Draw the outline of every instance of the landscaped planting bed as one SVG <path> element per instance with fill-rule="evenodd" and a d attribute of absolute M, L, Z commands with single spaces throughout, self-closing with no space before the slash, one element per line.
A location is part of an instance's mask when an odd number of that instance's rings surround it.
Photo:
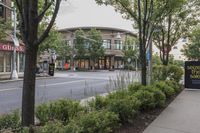
<path fill-rule="evenodd" d="M 41 122 L 36 126 L 29 128 L 20 128 L 20 120 L 19 113 L 8 114 L 0 117 L 0 126 L 1 132 L 19 132 L 26 133 L 30 132 L 39 133 L 130 133 L 141 133 L 145 128 L 168 104 L 181 90 L 181 86 L 175 81 L 165 80 L 167 81 L 163 81 L 157 82 L 152 85 L 147 86 L 143 86 L 138 83 L 130 84 L 127 89 L 121 89 L 111 93 L 104 97 L 98 96 L 93 100 L 88 102 L 87 106 L 82 106 L 79 101 L 77 101 L 66 99 L 56 101 L 42 104 L 36 107 L 36 111 L 35 111 L 37 119 Z"/>

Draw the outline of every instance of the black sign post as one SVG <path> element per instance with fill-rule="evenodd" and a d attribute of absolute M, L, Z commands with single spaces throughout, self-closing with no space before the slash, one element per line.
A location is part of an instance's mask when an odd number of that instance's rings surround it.
<path fill-rule="evenodd" d="M 50 76 L 54 76 L 54 72 L 55 64 L 54 63 L 50 63 L 49 66 L 49 74 Z"/>
<path fill-rule="evenodd" d="M 200 89 L 200 61 L 189 61 L 185 62 L 185 88 L 192 89 Z"/>

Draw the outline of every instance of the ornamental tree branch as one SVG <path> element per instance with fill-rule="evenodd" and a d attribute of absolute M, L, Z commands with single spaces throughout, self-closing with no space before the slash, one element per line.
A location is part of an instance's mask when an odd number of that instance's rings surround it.
<path fill-rule="evenodd" d="M 61 0 L 56 0 L 56 2 L 54 12 L 52 17 L 49 23 L 49 24 L 43 33 L 39 38 L 39 39 L 34 42 L 34 45 L 38 45 L 43 41 L 44 41 L 47 36 L 48 36 L 49 32 L 53 26 L 58 12 L 60 6 Z"/>
<path fill-rule="evenodd" d="M 41 12 L 38 16 L 38 20 L 40 23 L 43 18 L 46 12 L 51 6 L 53 4 L 53 0 L 49 3 L 48 4 L 47 0 L 45 0 L 44 6 L 42 11 Z"/>
<path fill-rule="evenodd" d="M 138 18 L 137 17 L 132 10 L 133 9 L 128 8 L 122 1 L 118 1 L 121 6 L 130 14 L 128 15 L 131 15 L 135 20 L 136 21 L 138 22 Z"/>

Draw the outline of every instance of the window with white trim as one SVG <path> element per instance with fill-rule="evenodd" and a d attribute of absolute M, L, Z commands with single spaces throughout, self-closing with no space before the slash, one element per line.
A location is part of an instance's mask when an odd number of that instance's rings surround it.
<path fill-rule="evenodd" d="M 106 49 L 111 49 L 111 40 L 109 39 L 104 39 L 103 42 L 103 47 Z"/>
<path fill-rule="evenodd" d="M 115 40 L 115 49 L 118 50 L 122 50 L 123 46 L 122 45 L 122 41 L 120 40 Z"/>

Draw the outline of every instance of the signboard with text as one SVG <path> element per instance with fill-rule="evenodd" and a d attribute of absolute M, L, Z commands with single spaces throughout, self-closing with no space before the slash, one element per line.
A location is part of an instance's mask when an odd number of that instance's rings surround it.
<path fill-rule="evenodd" d="M 0 43 L 0 51 L 13 51 L 14 50 L 14 46 L 11 44 L 4 44 Z M 25 52 L 25 47 L 23 46 L 18 46 L 17 48 L 16 46 L 16 51 L 19 52 Z"/>
<path fill-rule="evenodd" d="M 185 62 L 185 88 L 196 89 L 200 89 L 200 61 L 189 61 Z"/>

